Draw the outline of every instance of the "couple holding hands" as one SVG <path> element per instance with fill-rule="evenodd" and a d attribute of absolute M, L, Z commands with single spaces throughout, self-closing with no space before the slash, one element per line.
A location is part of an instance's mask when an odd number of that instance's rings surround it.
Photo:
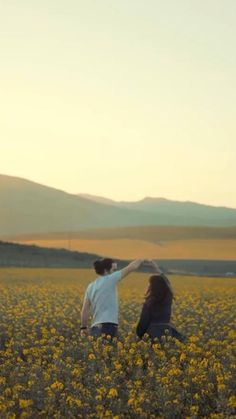
<path fill-rule="evenodd" d="M 117 286 L 120 281 L 136 270 L 143 264 L 150 267 L 154 272 L 149 279 L 149 283 L 136 331 L 137 335 L 141 340 L 145 333 L 149 336 L 152 341 L 165 335 L 167 330 L 168 335 L 183 341 L 186 340 L 184 336 L 176 330 L 170 322 L 173 297 L 173 291 L 170 282 L 153 260 L 148 261 L 139 259 L 132 262 L 119 271 L 116 263 L 113 259 L 107 258 L 94 261 L 94 268 L 97 276 L 95 280 L 89 284 L 85 293 L 81 316 L 81 333 L 84 334 L 88 333 L 95 338 L 104 335 L 108 335 L 112 338 L 118 336 L 118 312 L 119 314 Z M 88 329 L 88 322 L 91 311 L 92 315 L 92 325 Z"/>

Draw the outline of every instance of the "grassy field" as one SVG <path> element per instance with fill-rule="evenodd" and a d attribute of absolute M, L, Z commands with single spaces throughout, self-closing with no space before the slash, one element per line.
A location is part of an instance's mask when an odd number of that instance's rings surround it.
<path fill-rule="evenodd" d="M 36 244 L 40 246 L 65 248 L 72 250 L 77 250 L 82 252 L 95 253 L 100 255 L 123 259 L 130 259 L 138 257 L 162 259 L 187 259 L 222 260 L 236 260 L 236 227 L 228 228 L 194 227 L 154 226 L 139 226 L 137 227 L 114 228 L 98 229 L 92 229 L 83 231 L 63 233 L 63 232 L 14 237 L 10 240 L 20 243 L 31 244 Z"/>
<path fill-rule="evenodd" d="M 133 239 L 45 239 L 37 239 L 33 240 L 18 241 L 24 244 L 37 244 L 37 246 L 63 248 L 85 252 L 99 254 L 99 255 L 123 259 L 142 258 L 169 259 L 177 259 L 232 260 L 236 260 L 236 240 L 222 239 L 209 239 L 205 240 L 201 239 L 197 239 L 160 241 L 157 243 Z"/>
<path fill-rule="evenodd" d="M 204 227 L 178 226 L 162 226 L 151 225 L 147 226 L 139 226 L 108 228 L 101 228 L 67 232 L 61 232 L 34 234 L 30 234 L 7 237 L 11 240 L 23 240 L 27 239 L 32 240 L 49 240 L 68 239 L 68 237 L 75 239 L 98 240 L 128 239 L 146 241 L 154 243 L 158 243 L 163 241 L 184 240 L 200 240 L 204 239 L 215 240 L 236 240 L 236 227 L 210 227 L 202 226 Z"/>
<path fill-rule="evenodd" d="M 112 345 L 104 345 L 101 339 L 95 342 L 79 336 L 81 302 L 87 285 L 94 277 L 93 271 L 70 269 L 0 269 L 0 276 L 0 416 L 4 418 L 65 418 L 105 418 L 177 418 L 182 417 L 233 418 L 236 414 L 235 384 L 236 380 L 236 336 L 235 323 L 236 301 L 236 279 L 181 277 L 175 276 L 170 278 L 175 292 L 175 300 L 172 320 L 176 327 L 189 338 L 186 345 L 167 338 L 163 347 L 158 344 L 151 347 L 148 341 L 136 341 L 135 329 L 148 279 L 148 274 L 133 274 L 119 285 L 120 303 L 120 339 Z"/>

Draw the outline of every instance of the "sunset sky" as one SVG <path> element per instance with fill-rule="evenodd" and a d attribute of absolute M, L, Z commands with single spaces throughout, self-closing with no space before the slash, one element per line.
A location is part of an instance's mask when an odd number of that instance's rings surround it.
<path fill-rule="evenodd" d="M 73 193 L 82 192 L 105 196 L 119 200 L 137 200 L 147 196 L 160 196 L 172 199 L 189 200 L 218 205 L 236 206 L 236 0 L 39 0 L 0 0 L 0 173 L 22 177 Z"/>

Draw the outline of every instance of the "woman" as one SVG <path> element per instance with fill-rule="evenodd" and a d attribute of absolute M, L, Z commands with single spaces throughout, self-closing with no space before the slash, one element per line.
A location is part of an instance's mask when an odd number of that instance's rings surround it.
<path fill-rule="evenodd" d="M 155 274 L 150 277 L 149 282 L 149 286 L 147 291 L 140 318 L 136 331 L 137 335 L 141 339 L 146 332 L 153 342 L 155 338 L 159 339 L 167 334 L 184 342 L 185 337 L 178 332 L 170 323 L 173 297 L 173 293 L 171 285 L 168 279 L 161 271 L 158 266 L 154 261 L 148 262 L 155 268 Z"/>

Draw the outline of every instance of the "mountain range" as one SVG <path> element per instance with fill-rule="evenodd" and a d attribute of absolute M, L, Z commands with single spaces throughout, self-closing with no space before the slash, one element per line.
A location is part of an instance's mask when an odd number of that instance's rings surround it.
<path fill-rule="evenodd" d="M 206 205 L 190 202 L 183 202 L 173 201 L 162 198 L 152 198 L 148 197 L 136 202 L 118 202 L 104 198 L 81 194 L 72 194 L 25 179 L 6 175 L 0 175 L 0 236 L 6 236 L 20 234 L 26 234 L 73 231 L 85 230 L 95 228 L 106 228 L 153 225 L 158 226 L 196 226 L 225 227 L 236 226 L 236 209 Z"/>

